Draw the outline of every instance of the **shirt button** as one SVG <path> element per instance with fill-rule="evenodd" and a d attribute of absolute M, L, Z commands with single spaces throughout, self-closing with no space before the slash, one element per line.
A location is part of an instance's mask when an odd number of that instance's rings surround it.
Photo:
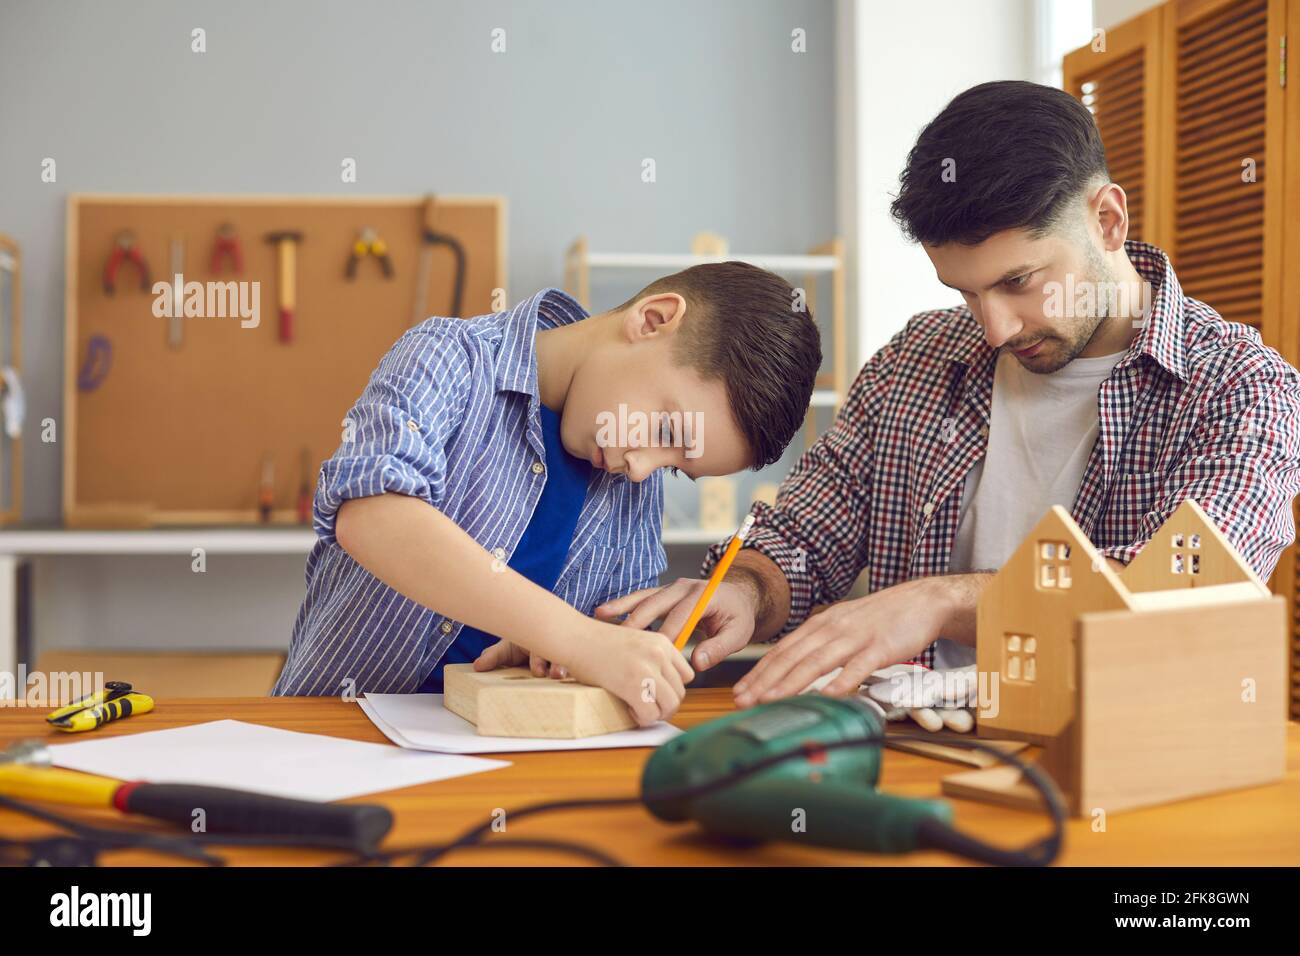
<path fill-rule="evenodd" d="M 540 461 L 535 461 L 531 467 L 532 473 L 539 475 L 543 473 L 545 469 L 543 463 Z"/>
<path fill-rule="evenodd" d="M 987 425 L 980 426 L 979 433 L 982 438 L 987 438 L 989 435 L 989 429 Z"/>
<path fill-rule="evenodd" d="M 444 620 L 440 625 L 440 629 L 443 634 L 448 634 L 452 631 L 454 624 L 450 621 Z"/>
<path fill-rule="evenodd" d="M 931 501 L 924 504 L 922 510 L 923 514 L 927 517 L 931 515 L 935 509 L 934 505 Z"/>
<path fill-rule="evenodd" d="M 409 419 L 407 425 L 409 430 L 415 432 L 419 432 L 419 426 L 413 419 Z"/>
<path fill-rule="evenodd" d="M 504 560 L 506 556 L 506 551 L 502 548 L 498 547 L 493 550 L 493 556 L 499 560 Z"/>

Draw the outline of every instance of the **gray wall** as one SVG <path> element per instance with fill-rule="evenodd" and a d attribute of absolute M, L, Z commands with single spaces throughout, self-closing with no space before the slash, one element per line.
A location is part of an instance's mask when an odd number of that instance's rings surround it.
<path fill-rule="evenodd" d="M 29 395 L 29 436 L 24 449 L 24 516 L 35 523 L 60 520 L 61 447 L 35 441 L 31 423 L 61 416 L 64 209 L 70 192 L 501 193 L 509 199 L 509 289 L 512 300 L 562 280 L 561 251 L 580 232 L 599 250 L 679 251 L 703 228 L 727 235 L 737 251 L 798 252 L 834 234 L 834 48 L 832 0 L 437 2 L 51 2 L 0 0 L 0 230 L 14 235 L 25 251 L 24 369 Z M 110 568 L 91 560 L 37 574 L 41 643 L 81 643 L 93 621 L 99 635 L 129 629 L 124 614 L 148 601 L 179 614 L 191 601 L 136 574 L 145 567 L 118 558 Z M 248 608 L 243 644 L 283 642 L 289 621 Z M 271 560 L 263 570 L 286 581 L 279 608 L 293 606 L 301 589 L 301 563 Z M 620 301 L 644 276 L 592 286 L 597 307 Z M 185 632 L 200 646 L 226 630 L 187 619 Z M 344 156 L 358 161 L 358 184 L 343 185 L 338 173 Z M 157 647 L 172 642 L 159 619 L 142 638 Z M 116 596 L 91 608 L 53 608 L 96 594 Z M 207 53 L 190 53 L 190 30 L 207 29 Z M 42 158 L 57 160 L 57 183 L 40 182 Z M 491 29 L 506 29 L 507 53 L 490 52 Z M 642 158 L 656 159 L 658 182 L 641 183 Z M 806 29 L 808 53 L 792 54 L 790 33 Z M 264 577 L 253 559 L 241 559 L 250 581 Z"/>

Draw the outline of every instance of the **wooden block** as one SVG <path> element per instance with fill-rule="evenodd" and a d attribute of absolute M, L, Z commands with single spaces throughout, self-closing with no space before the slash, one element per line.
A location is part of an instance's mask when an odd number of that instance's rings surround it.
<path fill-rule="evenodd" d="M 575 739 L 630 729 L 636 726 L 626 705 L 613 694 L 601 688 L 580 684 L 575 681 L 535 677 L 527 668 L 517 667 L 476 673 L 472 664 L 450 664 L 444 668 L 444 707 L 475 725 L 478 733 L 487 736 Z"/>

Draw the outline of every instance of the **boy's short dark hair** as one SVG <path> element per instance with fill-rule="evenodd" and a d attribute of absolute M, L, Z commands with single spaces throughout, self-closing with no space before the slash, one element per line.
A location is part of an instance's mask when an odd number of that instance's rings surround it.
<path fill-rule="evenodd" d="M 724 381 L 731 410 L 753 453 L 754 470 L 778 461 L 804 420 L 822 359 L 819 330 L 809 310 L 796 308 L 795 290 L 780 276 L 747 263 L 734 261 L 697 265 L 651 283 L 619 309 L 630 307 L 645 296 L 669 292 L 679 293 L 687 302 L 687 319 L 673 349 L 677 359 L 706 378 L 720 378 Z"/>
<path fill-rule="evenodd" d="M 1048 233 L 1059 223 L 1068 204 L 1095 179 L 1109 180 L 1104 148 L 1093 116 L 1084 105 L 1063 90 L 1023 81 L 1004 81 L 979 84 L 958 95 L 921 132 L 900 177 L 900 191 L 891 206 L 892 216 L 909 238 L 931 246 L 955 242 L 972 246 L 1006 229 L 1028 228 L 1036 238 Z"/>

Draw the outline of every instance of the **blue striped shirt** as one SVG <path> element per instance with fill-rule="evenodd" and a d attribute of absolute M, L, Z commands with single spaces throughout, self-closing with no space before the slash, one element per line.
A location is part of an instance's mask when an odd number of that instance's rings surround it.
<path fill-rule="evenodd" d="M 313 507 L 314 528 L 318 536 L 306 564 L 306 596 L 296 618 L 285 666 L 272 695 L 327 695 L 415 691 L 456 638 L 462 625 L 392 590 L 353 560 L 338 544 L 333 529 L 339 506 L 347 499 L 395 492 L 427 500 L 501 561 L 507 562 L 527 526 L 546 479 L 534 341 L 537 332 L 585 319 L 583 307 L 559 290 L 547 289 L 505 312 L 468 319 L 432 317 L 404 334 L 382 360 L 345 422 L 344 441 L 321 469 Z M 657 471 L 640 484 L 601 470 L 593 476 L 554 593 L 583 613 L 634 590 L 655 585 L 667 562 L 661 541 L 662 477 Z"/>

